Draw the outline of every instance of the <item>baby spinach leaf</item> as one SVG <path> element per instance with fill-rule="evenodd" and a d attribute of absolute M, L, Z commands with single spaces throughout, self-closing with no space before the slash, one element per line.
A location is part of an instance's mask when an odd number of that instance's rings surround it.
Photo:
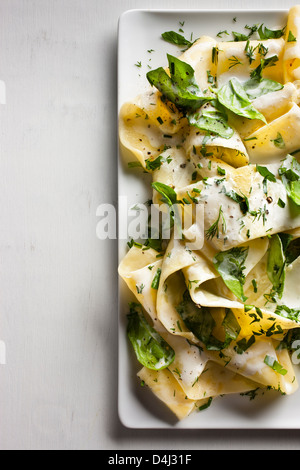
<path fill-rule="evenodd" d="M 216 135 L 218 135 L 226 139 L 230 139 L 234 133 L 233 129 L 228 125 L 227 121 L 228 119 L 226 114 L 221 112 L 217 110 L 209 110 L 211 111 L 196 112 L 189 115 L 188 118 L 189 124 L 202 130 L 204 130 Z"/>
<path fill-rule="evenodd" d="M 187 328 L 210 350 L 217 350 L 221 349 L 221 342 L 217 342 L 213 336 L 212 332 L 216 324 L 210 312 L 209 308 L 204 307 L 200 308 L 193 302 L 190 296 L 188 291 L 186 291 L 183 297 L 183 301 L 176 307 L 177 312 L 178 312 Z"/>
<path fill-rule="evenodd" d="M 287 265 L 288 265 L 294 262 L 300 255 L 300 238 L 296 238 L 295 240 L 291 240 L 288 244 L 285 250 L 285 254 L 286 260 Z"/>
<path fill-rule="evenodd" d="M 254 78 L 253 78 L 244 83 L 243 85 L 245 92 L 246 90 L 247 95 L 250 100 L 253 100 L 259 97 L 268 93 L 278 91 L 282 89 L 283 85 L 278 82 L 268 79 L 262 78 L 264 79 L 258 80 Z"/>
<path fill-rule="evenodd" d="M 275 312 L 276 314 L 289 319 L 293 321 L 299 322 L 300 316 L 300 310 L 290 308 L 285 305 L 278 305 L 276 308 Z"/>
<path fill-rule="evenodd" d="M 152 186 L 162 197 L 162 202 L 168 204 L 170 207 L 177 203 L 177 195 L 174 189 L 167 185 L 163 183 L 157 182 L 153 183 L 152 182 Z"/>
<path fill-rule="evenodd" d="M 227 251 L 220 252 L 215 256 L 213 261 L 215 268 L 218 272 L 222 278 L 227 287 L 244 303 L 247 299 L 244 294 L 243 288 L 245 281 L 245 276 L 243 272 L 245 268 L 245 262 L 248 255 L 249 248 L 239 247 L 235 247 Z"/>
<path fill-rule="evenodd" d="M 265 117 L 257 110 L 253 106 L 247 95 L 247 94 L 240 82 L 236 78 L 232 78 L 229 82 L 224 85 L 217 93 L 218 99 L 221 104 L 234 113 L 245 118 L 252 119 L 257 119 L 261 120 L 266 123 Z"/>
<path fill-rule="evenodd" d="M 222 350 L 229 346 L 230 342 L 238 337 L 241 329 L 233 313 L 230 309 L 226 309 L 226 314 L 222 324 L 225 334 L 225 340 L 223 341 L 218 340 L 213 334 L 213 330 L 216 325 L 215 321 L 208 307 L 198 307 L 192 300 L 188 291 L 186 291 L 180 304 L 176 308 L 177 312 L 178 312 L 187 328 L 202 342 L 208 350 Z"/>
<path fill-rule="evenodd" d="M 241 328 L 236 318 L 231 309 L 226 309 L 226 314 L 224 319 L 222 323 L 223 328 L 224 326 L 225 334 L 225 341 L 226 347 L 228 346 L 231 341 L 232 340 L 236 340 L 239 335 Z"/>
<path fill-rule="evenodd" d="M 131 303 L 130 306 L 130 312 L 128 315 L 128 319 L 127 334 L 136 354 L 138 361 L 144 366 L 153 370 L 161 370 L 170 366 L 175 358 L 175 352 L 171 347 L 158 333 L 154 328 L 149 325 L 142 312 L 142 308 L 140 304 Z"/>
<path fill-rule="evenodd" d="M 288 194 L 289 198 L 298 206 L 300 206 L 300 165 L 296 158 L 290 155 L 288 155 L 279 170 L 279 174 Z"/>
<path fill-rule="evenodd" d="M 272 290 L 270 296 L 276 302 L 276 297 L 280 299 L 283 295 L 286 275 L 286 266 L 294 262 L 300 255 L 300 238 L 293 239 L 291 235 L 283 233 L 272 235 L 270 242 L 268 253 L 267 268 L 267 272 L 269 279 L 272 284 Z"/>
<path fill-rule="evenodd" d="M 194 70 L 190 65 L 171 55 L 167 54 L 169 66 L 170 77 L 162 67 L 152 70 L 147 73 L 147 78 L 150 84 L 158 89 L 164 97 L 176 105 L 180 109 L 188 109 L 195 110 L 199 108 L 207 102 L 212 100 L 214 98 L 203 95 L 195 80 L 194 74 Z"/>
<path fill-rule="evenodd" d="M 176 32 L 172 31 L 168 31 L 164 33 L 162 33 L 162 37 L 165 41 L 175 45 L 184 46 L 188 46 L 188 48 L 192 46 L 193 44 L 194 43 L 188 40 L 182 35 Z"/>
<path fill-rule="evenodd" d="M 277 294 L 280 299 L 283 295 L 285 280 L 285 272 L 286 262 L 281 239 L 279 235 L 276 234 L 271 237 L 269 247 L 267 265 L 267 271 L 268 277 L 273 286 L 272 291 L 273 296 Z"/>
<path fill-rule="evenodd" d="M 290 198 L 294 201 L 296 205 L 300 206 L 300 181 L 291 181 L 289 187 L 289 194 Z"/>

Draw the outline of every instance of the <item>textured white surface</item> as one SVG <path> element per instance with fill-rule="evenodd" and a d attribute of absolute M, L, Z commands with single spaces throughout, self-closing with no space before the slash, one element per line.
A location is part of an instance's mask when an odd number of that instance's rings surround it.
<path fill-rule="evenodd" d="M 124 429 L 117 419 L 117 323 L 116 272 L 117 260 L 116 243 L 97 240 L 96 234 L 96 209 L 100 203 L 116 203 L 116 157 L 117 153 L 116 102 L 117 24 L 122 12 L 134 8 L 208 8 L 207 3 L 202 0 L 189 0 L 184 3 L 176 0 L 8 0 L 0 0 L 0 79 L 6 83 L 6 105 L 0 107 L 0 338 L 6 345 L 7 365 L 0 365 L 0 449 L 200 449 L 299 448 L 300 432 L 182 431 L 137 431 Z M 244 8 L 290 8 L 292 1 L 252 1 L 243 2 Z M 209 8 L 241 8 L 241 2 L 234 0 L 213 0 Z"/>

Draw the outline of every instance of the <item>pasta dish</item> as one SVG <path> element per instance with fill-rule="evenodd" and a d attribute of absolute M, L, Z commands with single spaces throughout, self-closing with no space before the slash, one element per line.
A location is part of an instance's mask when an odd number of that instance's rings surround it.
<path fill-rule="evenodd" d="M 207 409 L 217 397 L 229 394 L 244 394 L 251 396 L 273 389 L 284 395 L 294 394 L 298 387 L 295 370 L 300 361 L 300 290 L 298 286 L 300 272 L 300 5 L 290 9 L 286 26 L 279 30 L 264 24 L 246 25 L 244 33 L 221 31 L 215 36 L 200 36 L 195 40 L 186 38 L 181 32 L 167 31 L 162 34 L 162 40 L 182 48 L 180 57 L 168 53 L 163 66 L 147 71 L 148 90 L 122 105 L 119 117 L 119 134 L 121 150 L 131 156 L 130 166 L 149 173 L 151 180 L 152 204 L 159 215 L 159 225 L 154 225 L 154 210 L 148 218 L 147 237 L 142 240 L 130 240 L 128 252 L 119 265 L 119 274 L 136 299 L 128 305 L 128 341 L 132 346 L 139 364 L 138 380 L 145 385 L 181 420 L 194 411 Z"/>

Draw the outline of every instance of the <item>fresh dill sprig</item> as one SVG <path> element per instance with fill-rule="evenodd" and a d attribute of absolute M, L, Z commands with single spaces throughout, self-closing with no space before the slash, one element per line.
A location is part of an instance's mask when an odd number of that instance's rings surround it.
<path fill-rule="evenodd" d="M 240 65 L 238 64 L 242 65 L 242 62 L 235 56 L 233 56 L 228 59 L 231 64 L 229 67 L 229 69 L 233 68 L 235 66 Z"/>
<path fill-rule="evenodd" d="M 222 233 L 225 234 L 226 232 L 226 222 L 222 208 L 222 206 L 220 206 L 218 217 L 217 219 L 205 233 L 208 240 L 209 240 L 213 239 L 216 235 L 218 239 L 220 235 L 220 221 L 221 223 Z"/>

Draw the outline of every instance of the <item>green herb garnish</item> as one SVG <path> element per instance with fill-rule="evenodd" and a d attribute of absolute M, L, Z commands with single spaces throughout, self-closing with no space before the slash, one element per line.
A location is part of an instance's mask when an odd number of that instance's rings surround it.
<path fill-rule="evenodd" d="M 204 96 L 196 83 L 194 75 L 194 70 L 190 65 L 171 55 L 167 54 L 169 66 L 170 76 L 166 72 L 163 67 L 160 67 L 147 73 L 147 78 L 150 84 L 158 89 L 164 97 L 176 105 L 180 109 L 196 110 L 197 109 L 207 102 L 212 100 L 212 97 Z"/>
<path fill-rule="evenodd" d="M 219 238 L 220 232 L 220 224 L 221 222 L 222 233 L 225 234 L 226 232 L 226 223 L 224 215 L 222 208 L 222 206 L 220 206 L 218 217 L 217 219 L 205 233 L 208 240 L 214 239 L 215 235 L 218 239 Z"/>
<path fill-rule="evenodd" d="M 276 372 L 283 376 L 287 374 L 287 370 L 283 368 L 283 367 L 275 358 L 268 355 L 266 355 L 264 361 L 264 363 Z"/>
<path fill-rule="evenodd" d="M 298 206 L 300 206 L 300 164 L 295 158 L 290 155 L 288 155 L 282 164 L 279 170 L 279 174 L 284 185 L 286 189 L 288 197 Z"/>
<path fill-rule="evenodd" d="M 277 39 L 282 37 L 285 33 L 285 26 L 283 29 L 279 30 L 272 30 L 266 27 L 262 27 L 265 25 L 261 24 L 258 30 L 258 32 L 260 39 Z"/>
<path fill-rule="evenodd" d="M 230 250 L 221 252 L 220 252 L 215 256 L 213 262 L 216 269 L 221 276 L 224 282 L 229 289 L 244 303 L 247 299 L 244 294 L 243 289 L 245 281 L 245 276 L 243 272 L 245 268 L 245 262 L 249 252 L 249 248 L 235 247 Z"/>
<path fill-rule="evenodd" d="M 153 279 L 151 286 L 153 289 L 158 290 L 161 274 L 161 268 L 158 268 L 156 273 Z"/>
<path fill-rule="evenodd" d="M 143 314 L 141 304 L 131 303 L 130 306 L 130 312 L 128 315 L 128 320 L 127 333 L 135 352 L 138 360 L 143 366 L 153 370 L 160 370 L 165 369 L 171 365 L 175 358 L 175 352 L 167 342 L 158 334 L 154 328 L 150 326 Z"/>
<path fill-rule="evenodd" d="M 297 39 L 290 30 L 289 32 L 287 42 L 296 42 L 297 40 Z"/>
<path fill-rule="evenodd" d="M 245 91 L 242 85 L 236 78 L 233 78 L 219 90 L 217 94 L 219 102 L 228 109 L 234 113 L 240 116 L 251 119 L 257 119 L 261 120 L 266 123 L 265 117 L 258 111 L 254 108 Z"/>
<path fill-rule="evenodd" d="M 196 41 L 192 42 L 187 39 L 182 35 L 176 32 L 172 31 L 168 31 L 164 33 L 163 32 L 162 37 L 165 41 L 175 45 L 182 46 L 187 46 L 187 48 L 190 48 L 193 44 Z"/>

